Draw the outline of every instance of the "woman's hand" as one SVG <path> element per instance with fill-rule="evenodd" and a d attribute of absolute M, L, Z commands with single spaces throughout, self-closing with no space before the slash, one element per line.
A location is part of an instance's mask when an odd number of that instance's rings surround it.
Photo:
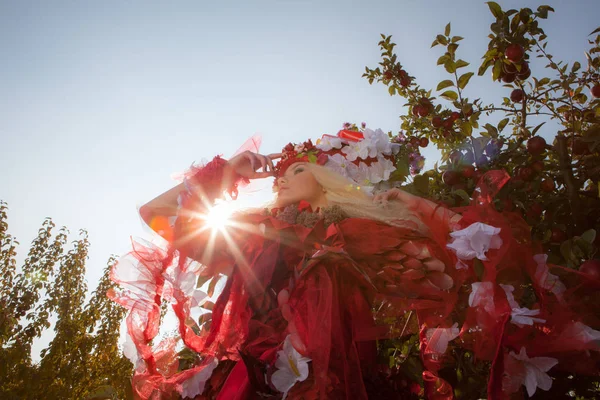
<path fill-rule="evenodd" d="M 384 205 L 390 201 L 400 201 L 406 204 L 409 209 L 414 210 L 418 207 L 418 205 L 421 200 L 418 196 L 416 196 L 397 188 L 393 188 L 378 194 L 373 197 L 373 202 L 380 203 Z"/>
<path fill-rule="evenodd" d="M 228 160 L 228 165 L 232 168 L 234 172 L 243 177 L 250 179 L 254 179 L 263 178 L 274 175 L 274 168 L 273 161 L 281 157 L 281 153 L 270 154 L 266 156 L 249 151 L 245 151 Z M 262 171 L 257 171 L 262 168 Z"/>

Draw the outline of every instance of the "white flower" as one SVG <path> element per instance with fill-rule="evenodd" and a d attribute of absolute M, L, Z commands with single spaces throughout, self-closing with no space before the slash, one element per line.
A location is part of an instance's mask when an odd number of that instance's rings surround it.
<path fill-rule="evenodd" d="M 288 335 L 284 342 L 282 350 L 278 351 L 275 366 L 278 370 L 271 375 L 271 382 L 277 390 L 284 393 L 283 398 L 284 400 L 286 397 L 288 392 L 295 383 L 303 381 L 308 377 L 309 371 L 308 363 L 312 360 L 303 356 L 292 346 L 290 339 L 290 335 Z"/>
<path fill-rule="evenodd" d="M 490 314 L 493 314 L 495 310 L 494 297 L 493 282 L 473 282 L 472 285 L 472 290 L 469 296 L 468 303 L 470 307 L 483 307 L 486 312 Z"/>
<path fill-rule="evenodd" d="M 435 328 L 426 330 L 426 334 L 428 341 L 427 348 L 425 349 L 426 353 L 432 353 L 443 354 L 446 352 L 449 342 L 453 340 L 459 336 L 460 331 L 458 327 L 458 323 L 455 323 L 452 327 L 448 328 Z"/>
<path fill-rule="evenodd" d="M 586 344 L 593 341 L 595 342 L 600 341 L 600 331 L 595 330 L 588 326 L 578 321 L 573 323 L 569 324 L 561 334 L 561 339 L 571 342 L 578 342 L 582 344 Z"/>
<path fill-rule="evenodd" d="M 525 325 L 533 325 L 534 322 L 544 323 L 546 320 L 539 318 L 534 318 L 532 317 L 539 314 L 541 310 L 532 310 L 524 307 L 520 307 L 514 298 L 513 292 L 515 288 L 511 285 L 507 285 L 499 284 L 505 292 L 508 302 L 511 308 L 511 322 L 516 325 L 522 327 Z"/>
<path fill-rule="evenodd" d="M 368 128 L 363 131 L 364 141 L 368 141 L 370 150 L 371 149 L 370 157 L 375 157 L 382 154 L 389 155 L 395 150 L 398 151 L 400 146 L 395 146 L 396 150 L 392 145 L 388 135 L 380 129 L 374 131 Z"/>
<path fill-rule="evenodd" d="M 357 158 L 362 159 L 366 159 L 369 157 L 370 149 L 370 143 L 364 139 L 357 142 L 352 142 L 347 146 L 343 147 L 341 151 L 345 154 L 347 159 L 350 161 L 355 161 Z"/>
<path fill-rule="evenodd" d="M 464 264 L 460 260 L 470 260 L 477 258 L 484 261 L 487 260 L 486 253 L 489 249 L 499 249 L 502 245 L 502 240 L 498 235 L 501 229 L 480 222 L 476 222 L 464 229 L 453 232 L 449 235 L 454 239 L 447 246 L 455 251 L 459 260 L 456 267 L 458 269 L 464 268 Z"/>
<path fill-rule="evenodd" d="M 328 157 L 328 161 L 324 166 L 329 169 L 336 172 L 342 176 L 349 177 L 349 173 L 350 165 L 355 165 L 348 161 L 342 154 L 335 154 Z"/>
<path fill-rule="evenodd" d="M 340 149 L 342 146 L 342 142 L 341 138 L 334 136 L 328 135 L 324 135 L 316 145 L 317 148 L 323 151 L 329 151 L 332 149 Z"/>
<path fill-rule="evenodd" d="M 529 396 L 533 396 L 538 386 L 542 390 L 548 391 L 552 385 L 552 380 L 546 372 L 558 363 L 558 359 L 547 357 L 541 357 L 529 358 L 524 347 L 522 347 L 518 355 L 511 351 L 505 362 L 505 371 L 506 375 L 503 382 L 504 390 L 510 393 L 516 392 L 521 385 L 525 385 Z"/>
<path fill-rule="evenodd" d="M 536 272 L 534 277 L 537 284 L 541 287 L 551 292 L 560 300 L 562 299 L 562 293 L 564 293 L 566 289 L 565 285 L 564 285 L 556 275 L 550 273 L 547 264 L 547 260 L 548 256 L 545 254 L 538 254 L 533 257 L 537 264 Z"/>
<path fill-rule="evenodd" d="M 217 358 L 211 357 L 202 365 L 195 368 L 197 372 L 181 384 L 181 388 L 179 391 L 183 399 L 188 397 L 193 399 L 204 391 L 206 382 L 211 376 L 218 363 Z"/>

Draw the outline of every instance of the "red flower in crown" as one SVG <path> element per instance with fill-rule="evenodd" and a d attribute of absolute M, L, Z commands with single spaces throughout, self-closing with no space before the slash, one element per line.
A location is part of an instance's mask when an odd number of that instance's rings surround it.
<path fill-rule="evenodd" d="M 327 155 L 317 148 L 315 146 L 310 139 L 309 140 L 301 144 L 288 143 L 282 150 L 282 156 L 280 162 L 275 165 L 275 177 L 276 179 L 284 174 L 287 169 L 292 165 L 299 162 L 309 162 L 324 165 L 328 159 Z"/>

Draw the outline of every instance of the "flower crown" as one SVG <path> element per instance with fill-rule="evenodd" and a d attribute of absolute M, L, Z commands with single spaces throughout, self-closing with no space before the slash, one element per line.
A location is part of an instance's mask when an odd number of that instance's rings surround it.
<path fill-rule="evenodd" d="M 359 186 L 371 190 L 376 186 L 389 180 L 392 172 L 396 170 L 395 157 L 400 149 L 400 144 L 390 142 L 389 136 L 380 129 L 374 130 L 364 128 L 363 130 L 343 129 L 334 136 L 330 135 L 324 135 L 318 140 L 316 146 L 309 140 L 300 144 L 294 144 L 290 143 L 283 148 L 281 161 L 275 167 L 275 185 L 277 185 L 277 178 L 283 175 L 290 166 L 299 162 L 308 162 L 318 164 L 335 171 L 344 176 L 349 178 Z"/>

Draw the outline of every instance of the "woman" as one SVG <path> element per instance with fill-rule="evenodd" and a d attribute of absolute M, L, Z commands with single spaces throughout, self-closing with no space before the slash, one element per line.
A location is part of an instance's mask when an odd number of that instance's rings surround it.
<path fill-rule="evenodd" d="M 316 147 L 310 142 L 286 146 L 282 153 L 266 156 L 246 151 L 226 161 L 218 157 L 203 167 L 192 169 L 186 181 L 149 202 L 139 210 L 144 220 L 171 243 L 168 250 L 135 245 L 136 269 L 122 262 L 113 269 L 113 278 L 127 290 L 110 296 L 131 310 L 127 322 L 137 368 L 133 381 L 136 393 L 142 398 L 166 398 L 171 395 L 202 399 L 250 399 L 254 398 L 333 399 L 398 398 L 452 398 L 452 386 L 440 376 L 454 360 L 448 347 L 466 349 L 489 365 L 488 397 L 496 399 L 521 390 L 523 384 L 531 396 L 537 387 L 548 390 L 547 372 L 559 359 L 546 357 L 535 384 L 523 374 L 530 356 L 540 354 L 553 343 L 553 356 L 596 348 L 592 340 L 583 339 L 579 333 L 599 334 L 580 321 L 563 300 L 558 279 L 536 261 L 526 240 L 519 236 L 520 221 L 494 213 L 488 202 L 506 181 L 506 174 L 497 171 L 486 174 L 472 207 L 461 210 L 461 215 L 395 188 L 371 196 L 362 185 L 385 184 L 395 166 L 394 157 L 397 149 L 380 130 L 325 136 Z M 276 203 L 262 211 L 239 213 L 221 232 L 207 228 L 206 217 L 214 200 L 227 191 L 235 198 L 239 182 L 275 176 Z M 416 388 L 408 374 L 394 381 L 386 367 L 390 359 L 382 342 L 418 334 L 422 372 Z M 179 320 L 179 332 L 185 346 L 195 357 L 185 370 L 175 354 L 175 339 L 164 340 L 158 348 L 150 343 L 157 333 L 162 298 L 171 302 Z M 189 310 L 196 305 L 195 280 L 216 282 L 222 274 L 228 278 L 215 304 L 204 306 L 213 312 L 196 323 Z M 536 293 L 546 301 L 528 308 L 516 302 L 522 298 L 517 284 L 532 278 Z M 539 328 L 548 320 L 555 324 L 545 332 Z M 571 344 L 557 344 L 566 338 L 577 337 Z M 173 226 L 163 222 L 176 216 Z"/>

